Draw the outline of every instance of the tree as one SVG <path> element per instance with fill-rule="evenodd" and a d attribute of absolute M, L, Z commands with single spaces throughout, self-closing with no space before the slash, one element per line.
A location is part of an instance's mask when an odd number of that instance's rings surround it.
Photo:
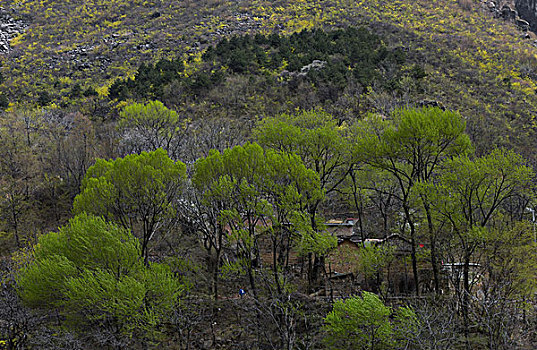
<path fill-rule="evenodd" d="M 147 264 L 149 255 L 148 244 L 156 233 L 171 228 L 176 221 L 178 197 L 185 183 L 186 177 L 186 167 L 184 163 L 172 161 L 162 149 L 151 152 L 143 152 L 138 155 L 130 155 L 110 161 L 99 159 L 88 171 L 82 182 L 81 192 L 74 200 L 74 213 L 86 212 L 90 214 L 102 216 L 108 220 L 115 221 L 124 227 L 132 230 L 141 240 L 141 255 Z"/>
<path fill-rule="evenodd" d="M 526 166 L 522 157 L 512 151 L 497 149 L 487 155 L 473 160 L 464 155 L 445 162 L 442 173 L 428 188 L 427 193 L 436 212 L 446 221 L 454 242 L 454 254 L 463 265 L 462 290 L 456 285 L 458 293 L 462 300 L 462 312 L 464 319 L 465 333 L 468 348 L 469 322 L 469 300 L 472 286 L 470 279 L 470 265 L 479 247 L 483 245 L 491 235 L 492 226 L 496 220 L 501 220 L 502 205 L 510 199 L 531 191 L 532 187 L 531 182 L 534 176 L 532 169 Z"/>
<path fill-rule="evenodd" d="M 306 166 L 319 174 L 321 188 L 328 194 L 334 191 L 343 180 L 349 168 L 348 160 L 346 152 L 348 145 L 344 136 L 345 126 L 339 126 L 337 121 L 330 115 L 318 109 L 293 115 L 283 114 L 276 117 L 263 119 L 254 131 L 254 136 L 261 146 L 299 155 Z"/>
<path fill-rule="evenodd" d="M 219 254 L 222 247 L 224 233 L 229 236 L 224 239 L 236 243 L 237 253 L 241 266 L 245 268 L 248 275 L 253 295 L 257 298 L 257 292 L 253 268 L 258 258 L 257 253 L 258 225 L 262 217 L 269 214 L 271 209 L 268 203 L 262 196 L 257 186 L 262 173 L 263 161 L 263 151 L 260 146 L 247 144 L 243 147 L 237 146 L 231 149 L 227 149 L 222 153 L 212 150 L 209 156 L 196 162 L 194 175 L 192 180 L 198 194 L 199 201 L 207 210 L 202 210 L 200 219 L 213 221 L 203 224 L 201 232 L 205 239 L 210 241 L 210 248 L 215 248 L 216 256 L 213 277 L 213 284 L 216 291 L 220 258 Z"/>
<path fill-rule="evenodd" d="M 125 148 L 125 153 L 139 153 L 143 151 L 153 151 L 159 148 L 166 150 L 172 159 L 178 159 L 181 145 L 181 137 L 187 126 L 187 120 L 181 117 L 174 111 L 167 108 L 159 101 L 152 101 L 146 104 L 134 103 L 126 106 L 120 113 L 120 119 L 118 124 L 118 128 L 122 134 L 122 142 Z"/>
<path fill-rule="evenodd" d="M 378 247 L 374 246 L 360 248 L 358 262 L 358 269 L 364 276 L 366 284 L 369 288 L 373 288 L 373 291 L 376 292 L 381 288 L 381 272 L 394 260 L 393 249 L 389 247 L 383 246 Z M 376 277 L 376 282 L 372 279 Z"/>
<path fill-rule="evenodd" d="M 416 332 L 412 332 L 415 346 L 411 349 L 423 349 L 450 350 L 456 348 L 460 342 L 460 323 L 458 322 L 458 301 L 451 298 L 438 297 L 436 298 L 414 298 L 412 301 L 412 307 L 415 311 L 418 319 L 418 326 Z"/>
<path fill-rule="evenodd" d="M 471 146 L 468 136 L 464 133 L 465 123 L 458 113 L 442 110 L 438 108 L 420 108 L 418 109 L 402 109 L 395 112 L 392 120 L 386 120 L 376 117 L 367 118 L 356 125 L 354 146 L 356 158 L 372 167 L 389 173 L 395 180 L 398 186 L 398 194 L 396 198 L 400 201 L 410 232 L 412 265 L 417 294 L 419 294 L 419 282 L 416 253 L 416 223 L 418 219 L 414 214 L 417 208 L 413 208 L 411 203 L 417 183 L 429 180 L 443 161 L 452 157 L 469 152 Z M 431 260 L 435 283 L 435 289 L 439 292 L 438 281 L 438 274 L 435 230 L 431 216 L 430 201 L 425 194 L 420 197 L 428 224 L 431 247 Z"/>
<path fill-rule="evenodd" d="M 396 197 L 398 186 L 393 177 L 388 172 L 377 169 L 370 166 L 357 164 L 349 173 L 346 179 L 337 189 L 337 191 L 346 205 L 354 209 L 357 215 L 358 232 L 363 245 L 371 232 L 378 233 L 378 228 L 382 227 L 381 231 L 384 238 L 389 236 L 393 228 L 395 222 L 392 218 L 398 204 Z"/>
<path fill-rule="evenodd" d="M 348 157 L 349 145 L 345 136 L 345 125 L 338 126 L 337 121 L 330 115 L 318 109 L 293 115 L 283 114 L 279 116 L 262 120 L 254 131 L 254 135 L 258 142 L 264 147 L 272 148 L 283 152 L 297 154 L 308 168 L 318 173 L 321 189 L 327 196 L 334 192 L 344 179 L 354 164 Z M 324 197 L 320 197 L 315 201 L 309 203 L 306 209 L 309 214 L 309 218 L 313 230 L 320 232 L 325 228 L 319 224 L 321 220 L 318 216 L 319 209 Z M 324 266 L 324 257 L 316 253 L 313 267 L 311 263 L 312 254 L 310 252 L 308 274 L 310 286 L 318 279 Z"/>
<path fill-rule="evenodd" d="M 339 300 L 334 303 L 332 311 L 326 316 L 324 328 L 328 334 L 324 341 L 329 349 L 369 349 L 373 350 L 405 348 L 410 340 L 411 333 L 419 326 L 416 315 L 410 307 L 401 307 L 394 311 L 385 305 L 375 294 L 363 291 L 361 297 L 356 296 L 343 301 Z"/>
<path fill-rule="evenodd" d="M 481 270 L 480 287 L 482 297 L 473 302 L 474 316 L 486 336 L 489 348 L 511 349 L 517 346 L 514 334 L 517 330 L 525 327 L 525 314 L 528 307 L 526 301 L 531 299 L 537 289 L 537 282 L 535 278 L 535 271 L 537 267 L 537 254 L 532 225 L 528 222 L 519 222 L 512 225 L 503 223 L 503 217 L 499 217 L 498 223 L 490 230 L 482 247 Z"/>
<path fill-rule="evenodd" d="M 232 119 L 225 117 L 208 117 L 193 120 L 188 127 L 189 132 L 185 136 L 183 141 L 182 152 L 185 162 L 195 162 L 198 158 L 207 157 L 212 150 L 216 150 L 222 153 L 226 148 L 231 148 L 237 145 L 241 145 L 245 143 L 250 132 L 250 127 L 242 120 Z"/>
<path fill-rule="evenodd" d="M 14 234 L 16 246 L 20 248 L 25 237 L 21 235 L 26 228 L 32 226 L 31 222 L 33 215 L 28 215 L 33 206 L 33 195 L 40 186 L 39 175 L 42 171 L 35 147 L 31 140 L 29 122 L 30 116 L 26 113 L 8 113 L 0 122 L 0 218 L 7 224 L 5 230 Z"/>
<path fill-rule="evenodd" d="M 47 163 L 53 165 L 51 172 L 59 175 L 68 187 L 73 197 L 80 189 L 84 175 L 89 167 L 94 161 L 97 147 L 94 127 L 92 122 L 86 117 L 80 113 L 71 113 L 66 115 L 42 116 L 43 121 L 42 130 L 50 144 L 51 151 Z"/>
<path fill-rule="evenodd" d="M 224 150 L 223 154 L 215 150 L 207 157 L 197 161 L 192 181 L 196 192 L 194 207 L 199 208 L 198 216 L 202 222 L 197 227 L 202 234 L 206 249 L 216 255 L 213 269 L 213 285 L 216 290 L 222 244 L 226 241 L 235 243 L 242 263 L 247 271 L 254 296 L 256 292 L 254 266 L 258 264 L 258 238 L 261 233 L 260 226 L 271 235 L 273 251 L 273 271 L 278 290 L 282 290 L 278 273 L 278 266 L 282 266 L 290 247 L 292 234 L 298 234 L 301 241 L 306 235 L 314 241 L 323 241 L 321 235 L 312 236 L 312 232 L 308 228 L 309 222 L 303 220 L 303 209 L 307 203 L 318 199 L 322 194 L 319 188 L 319 181 L 316 173 L 305 168 L 298 156 L 273 150 L 265 150 L 255 143 Z M 290 223 L 292 229 L 284 227 Z M 226 231 L 230 234 L 224 238 Z"/>
<path fill-rule="evenodd" d="M 0 322 L 0 346 L 7 349 L 11 349 L 22 348 L 26 346 L 28 342 L 28 335 L 31 331 L 39 326 L 42 318 L 31 313 L 29 309 L 23 306 L 17 295 L 15 288 L 13 265 L 7 258 L 6 261 L 0 264 L 0 318 L 3 322 Z"/>
<path fill-rule="evenodd" d="M 464 280 L 464 290 L 469 293 L 468 268 L 473 253 L 488 233 L 487 227 L 493 222 L 501 210 L 501 205 L 509 199 L 521 194 L 531 191 L 531 181 L 534 175 L 533 171 L 525 165 L 522 157 L 511 151 L 497 149 L 486 156 L 472 160 L 467 157 L 458 157 L 445 163 L 444 170 L 430 190 L 430 195 L 434 195 L 434 209 L 448 221 L 453 232 L 453 236 L 458 242 L 462 254 L 461 259 L 465 263 Z"/>
<path fill-rule="evenodd" d="M 184 288 L 181 282 L 173 276 L 169 268 L 161 264 L 144 265 L 138 256 L 139 242 L 129 231 L 114 224 L 106 222 L 101 218 L 81 213 L 58 231 L 41 236 L 19 271 L 16 279 L 18 292 L 25 305 L 35 308 L 50 310 L 56 309 L 67 318 L 67 323 L 81 330 L 92 327 L 103 328 L 119 336 L 131 337 L 133 334 L 153 332 L 157 324 L 166 320 Z"/>
<path fill-rule="evenodd" d="M 0 93 L 0 110 L 5 110 L 8 106 L 9 108 L 9 101 L 7 97 L 6 97 L 4 93 Z M 1 81 L 1 77 L 0 79 Z"/>

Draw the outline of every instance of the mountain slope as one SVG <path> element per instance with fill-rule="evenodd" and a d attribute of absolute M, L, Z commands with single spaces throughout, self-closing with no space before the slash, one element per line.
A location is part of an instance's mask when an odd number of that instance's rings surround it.
<path fill-rule="evenodd" d="M 409 58 L 408 64 L 420 64 L 427 74 L 419 91 L 412 88 L 413 81 L 406 81 L 409 93 L 395 96 L 377 90 L 362 92 L 372 109 L 384 112 L 398 105 L 428 100 L 437 101 L 448 108 L 459 110 L 468 118 L 469 130 L 481 151 L 493 144 L 511 146 L 533 159 L 530 147 L 535 138 L 535 123 L 537 68 L 537 50 L 530 40 L 512 24 L 493 17 L 485 6 L 471 0 L 371 0 L 349 1 L 339 0 L 319 1 L 181 1 L 71 0 L 67 1 L 5 0 L 5 6 L 14 8 L 30 25 L 26 32 L 12 41 L 13 51 L 3 59 L 4 90 L 12 101 L 36 103 L 43 91 L 50 92 L 52 100 L 68 105 L 70 100 L 69 92 L 77 82 L 84 88 L 92 85 L 105 99 L 108 86 L 118 77 L 132 76 L 141 62 L 153 62 L 161 58 L 190 57 L 194 71 L 199 53 L 225 36 L 258 32 L 288 34 L 310 28 L 334 28 L 350 26 L 365 26 L 382 38 L 389 47 L 403 47 Z"/>

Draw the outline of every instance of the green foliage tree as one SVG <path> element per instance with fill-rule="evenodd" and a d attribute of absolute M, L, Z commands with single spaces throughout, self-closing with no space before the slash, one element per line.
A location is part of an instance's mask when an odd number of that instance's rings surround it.
<path fill-rule="evenodd" d="M 45 106 L 51 103 L 53 99 L 48 91 L 40 91 L 36 102 L 37 102 L 37 104 L 41 106 Z"/>
<path fill-rule="evenodd" d="M 5 109 L 8 107 L 9 107 L 9 101 L 6 95 L 5 94 L 0 92 L 0 109 L 4 110 Z"/>
<path fill-rule="evenodd" d="M 83 92 L 83 96 L 88 97 L 94 97 L 99 95 L 93 86 L 88 86 Z"/>
<path fill-rule="evenodd" d="M 203 54 L 203 59 L 209 62 L 213 61 L 228 66 L 235 73 L 255 73 L 264 68 L 277 69 L 281 67 L 283 62 L 287 62 L 287 69 L 295 72 L 317 60 L 324 61 L 326 65 L 323 69 L 309 71 L 307 77 L 314 85 L 332 86 L 338 90 L 352 79 L 365 86 L 371 84 L 375 78 L 381 81 L 382 77 L 377 67 L 393 64 L 400 65 L 406 61 L 402 50 L 398 48 L 391 50 L 386 47 L 377 35 L 370 33 L 366 28 L 358 28 L 350 27 L 344 30 L 324 31 L 319 29 L 302 31 L 288 36 L 279 35 L 275 33 L 267 37 L 260 34 L 254 35 L 234 36 L 229 39 L 221 40 L 215 47 L 211 47 Z"/>
<path fill-rule="evenodd" d="M 537 262 L 537 252 L 535 248 L 536 245 L 533 226 L 528 222 L 517 222 L 514 227 L 506 228 L 501 227 L 492 229 L 487 238 L 484 255 L 484 265 L 487 272 L 484 276 L 483 289 L 485 289 L 487 296 L 496 296 L 500 295 L 507 300 L 521 299 L 530 297 L 537 288 L 537 282 L 533 276 Z"/>
<path fill-rule="evenodd" d="M 344 136 L 345 126 L 339 126 L 337 121 L 328 113 L 317 110 L 313 110 L 292 115 L 286 114 L 262 120 L 254 131 L 254 136 L 261 146 L 289 153 L 294 153 L 300 156 L 305 165 L 319 174 L 321 188 L 328 194 L 335 190 L 344 178 L 349 166 L 346 152 L 348 145 Z"/>
<path fill-rule="evenodd" d="M 332 311 L 326 316 L 324 328 L 328 334 L 324 341 L 329 349 L 369 349 L 373 350 L 405 348 L 411 339 L 410 335 L 419 325 L 416 315 L 410 307 L 401 307 L 394 311 L 385 305 L 375 294 L 363 291 L 361 297 L 356 296 L 346 300 L 339 300 L 334 303 Z"/>
<path fill-rule="evenodd" d="M 82 95 L 82 88 L 79 83 L 76 83 L 76 84 L 72 86 L 71 90 L 69 93 L 69 97 L 72 99 L 80 98 Z"/>
<path fill-rule="evenodd" d="M 382 246 L 377 247 L 375 246 L 367 246 L 360 249 L 358 260 L 358 269 L 364 276 L 370 287 L 374 288 L 374 291 L 380 287 L 382 271 L 394 260 L 393 251 L 390 247 Z M 376 283 L 372 286 L 370 282 L 376 277 Z"/>
<path fill-rule="evenodd" d="M 179 59 L 175 60 L 169 60 L 163 59 L 154 64 L 148 64 L 142 63 L 139 68 L 134 78 L 118 79 L 110 86 L 109 95 L 111 99 L 125 100 L 129 97 L 138 97 L 152 99 L 158 99 L 162 97 L 164 87 L 168 84 L 180 78 L 179 74 L 184 70 L 184 65 L 183 61 Z"/>
<path fill-rule="evenodd" d="M 458 113 L 442 110 L 438 108 L 420 108 L 418 109 L 404 109 L 396 111 L 393 116 L 393 120 L 385 120 L 374 116 L 359 122 L 355 130 L 355 157 L 364 163 L 372 167 L 390 174 L 398 185 L 398 193 L 396 197 L 401 203 L 405 217 L 410 229 L 412 265 L 416 290 L 419 295 L 419 282 L 416 253 L 416 222 L 420 219 L 415 216 L 416 208 L 411 205 L 417 183 L 429 180 L 443 161 L 455 156 L 468 153 L 471 148 L 469 137 L 465 133 L 465 123 Z M 420 198 L 423 205 L 428 224 L 431 247 L 431 254 L 436 290 L 438 291 L 438 277 L 435 242 L 435 232 L 431 215 L 429 199 L 423 194 Z"/>
<path fill-rule="evenodd" d="M 169 158 L 164 150 L 160 149 L 152 152 L 143 152 L 138 155 L 131 155 L 113 160 L 98 159 L 94 166 L 89 168 L 83 180 L 80 194 L 74 200 L 74 213 L 85 213 L 102 216 L 107 219 L 118 223 L 124 227 L 132 230 L 141 240 L 141 255 L 147 263 L 148 259 L 148 244 L 155 234 L 167 228 L 170 229 L 172 224 L 176 222 L 177 214 L 177 201 L 186 179 L 186 165 L 180 161 L 175 162 Z"/>
<path fill-rule="evenodd" d="M 462 289 L 457 286 L 457 293 L 461 295 L 466 339 L 468 345 L 469 327 L 469 301 L 471 289 L 470 272 L 470 265 L 481 247 L 490 239 L 494 223 L 502 220 L 502 205 L 514 197 L 530 193 L 533 187 L 532 182 L 534 175 L 533 170 L 525 165 L 524 159 L 512 151 L 497 149 L 487 155 L 473 160 L 464 155 L 445 162 L 443 171 L 435 182 L 429 186 L 427 192 L 432 200 L 431 202 L 435 210 L 445 221 L 452 232 L 452 239 L 455 244 L 454 255 L 463 263 L 462 278 Z"/>
<path fill-rule="evenodd" d="M 275 149 L 284 152 L 297 154 L 308 168 L 318 173 L 320 182 L 320 187 L 327 196 L 335 191 L 345 178 L 353 165 L 348 156 L 349 144 L 345 136 L 345 126 L 340 127 L 332 116 L 322 111 L 314 110 L 308 112 L 304 112 L 293 115 L 283 114 L 279 116 L 262 120 L 254 131 L 254 136 L 262 146 Z M 319 209 L 324 197 L 320 197 L 316 200 L 308 203 L 307 209 L 313 230 L 321 232 L 324 228 L 318 215 Z M 315 283 L 323 269 L 323 255 L 326 251 L 316 251 L 315 260 L 311 265 L 311 254 L 308 274 L 311 285 Z"/>
<path fill-rule="evenodd" d="M 275 33 L 269 36 L 259 34 L 228 37 L 209 45 L 198 61 L 187 60 L 185 69 L 180 69 L 181 60 L 169 61 L 163 58 L 155 64 L 141 63 L 134 78 L 117 78 L 109 88 L 109 98 L 123 100 L 144 100 L 159 99 L 167 105 L 181 105 L 189 110 L 195 109 L 212 115 L 216 112 L 233 116 L 240 115 L 271 115 L 296 108 L 311 108 L 312 104 L 319 104 L 350 117 L 367 109 L 368 97 L 365 92 L 373 85 L 383 91 L 407 93 L 410 86 L 418 86 L 420 77 L 412 74 L 411 66 L 404 66 L 406 53 L 399 47 L 388 48 L 380 37 L 365 28 L 348 27 L 344 29 L 326 31 L 321 29 L 305 30 L 289 35 Z M 236 96 L 230 91 L 238 91 Z"/>
<path fill-rule="evenodd" d="M 227 239 L 235 243 L 248 273 L 253 292 L 256 293 L 254 273 L 253 267 L 258 259 L 258 251 L 257 240 L 260 234 L 259 226 L 269 230 L 273 244 L 273 265 L 276 284 L 280 283 L 277 270 L 280 261 L 286 261 L 284 257 L 289 251 L 292 232 L 284 226 L 289 223 L 299 234 L 298 240 L 302 242 L 307 237 L 316 242 L 317 247 L 320 241 L 326 241 L 322 235 L 312 232 L 310 224 L 304 217 L 303 211 L 307 202 L 318 200 L 322 195 L 317 174 L 305 167 L 298 156 L 269 149 L 265 150 L 255 143 L 224 150 L 223 154 L 215 150 L 207 157 L 196 161 L 194 176 L 192 182 L 198 194 L 198 202 L 203 210 L 202 217 L 210 218 L 213 223 L 203 234 L 221 246 L 224 227 L 231 232 Z M 333 246 L 333 239 L 328 241 L 328 246 Z M 275 258 L 278 252 L 282 255 L 279 259 Z"/>
<path fill-rule="evenodd" d="M 521 325 L 515 320 L 520 317 L 520 312 L 528 307 L 527 301 L 531 300 L 537 288 L 537 282 L 534 276 L 537 268 L 537 252 L 533 226 L 530 222 L 517 222 L 512 226 L 508 224 L 500 224 L 490 229 L 483 246 L 480 259 L 482 265 L 481 269 L 480 288 L 483 293 L 477 305 L 472 305 L 480 328 L 486 336 L 489 349 L 494 347 L 506 349 L 516 347 L 515 340 L 510 337 Z"/>
<path fill-rule="evenodd" d="M 128 230 L 107 222 L 101 218 L 81 213 L 58 231 L 41 236 L 28 258 L 18 272 L 16 280 L 19 294 L 24 303 L 32 308 L 49 309 L 58 309 L 66 318 L 69 324 L 82 330 L 86 327 L 102 327 L 128 337 L 138 333 L 146 334 L 155 330 L 156 325 L 166 320 L 184 288 L 183 284 L 175 278 L 167 266 L 159 264 L 144 265 L 139 256 L 139 242 Z"/>
<path fill-rule="evenodd" d="M 465 264 L 463 285 L 466 292 L 470 291 L 468 276 L 469 263 L 478 246 L 489 234 L 487 228 L 497 217 L 502 210 L 501 205 L 509 199 L 515 196 L 530 192 L 532 187 L 531 182 L 534 175 L 533 171 L 525 165 L 522 157 L 511 151 L 498 149 L 483 157 L 472 160 L 467 157 L 458 157 L 445 163 L 443 171 L 434 186 L 430 188 L 435 210 L 448 221 L 454 233 L 453 238 L 457 240 L 462 253 L 461 258 Z"/>
<path fill-rule="evenodd" d="M 179 158 L 180 137 L 186 128 L 186 120 L 182 118 L 174 111 L 167 108 L 159 101 L 151 101 L 146 104 L 134 103 L 126 106 L 120 113 L 120 118 L 118 126 L 119 131 L 123 134 L 122 141 L 124 144 L 126 153 L 139 153 L 143 151 L 153 151 L 159 148 L 166 150 L 169 156 L 175 159 Z"/>

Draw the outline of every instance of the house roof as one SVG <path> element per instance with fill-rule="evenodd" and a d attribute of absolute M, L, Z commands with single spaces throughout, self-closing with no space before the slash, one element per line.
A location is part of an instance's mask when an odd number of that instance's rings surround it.
<path fill-rule="evenodd" d="M 369 238 L 365 239 L 366 245 L 376 245 L 385 243 L 391 241 L 395 241 L 397 240 L 406 244 L 410 244 L 409 240 L 404 238 L 398 234 L 393 234 L 385 238 Z M 362 240 L 360 236 L 356 234 L 349 236 L 338 236 L 338 244 L 348 241 L 360 245 L 362 244 Z"/>
<path fill-rule="evenodd" d="M 325 225 L 328 226 L 353 226 L 360 220 L 356 218 L 347 218 L 343 220 L 341 219 L 331 219 L 325 222 Z"/>

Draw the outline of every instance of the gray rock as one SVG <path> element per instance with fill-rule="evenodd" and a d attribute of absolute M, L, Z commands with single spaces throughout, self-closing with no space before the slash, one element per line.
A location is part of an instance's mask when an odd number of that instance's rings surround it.
<path fill-rule="evenodd" d="M 519 28 L 520 29 L 524 31 L 528 31 L 530 28 L 530 23 L 525 20 L 518 18 L 516 20 L 516 24 Z"/>
<path fill-rule="evenodd" d="M 504 5 L 501 10 L 501 17 L 505 20 L 511 21 L 515 21 L 515 20 L 517 16 L 517 12 L 512 9 L 511 8 L 509 5 Z"/>
<path fill-rule="evenodd" d="M 323 68 L 326 64 L 328 62 L 319 60 L 314 60 L 313 62 L 301 68 L 300 73 L 306 74 L 311 70 L 319 70 Z"/>
<path fill-rule="evenodd" d="M 519 15 L 521 19 L 526 20 L 530 25 L 530 30 L 536 32 L 537 28 L 537 2 L 534 0 L 515 0 L 515 5 Z"/>
<path fill-rule="evenodd" d="M 443 110 L 447 110 L 446 109 L 442 103 L 442 102 L 435 100 L 422 100 L 417 103 L 418 107 L 435 107 L 439 108 Z"/>
<path fill-rule="evenodd" d="M 28 25 L 21 20 L 16 20 L 12 17 L 8 11 L 1 7 L 0 8 L 0 54 L 4 54 L 8 53 L 11 49 L 10 45 L 10 41 L 19 34 L 23 33 L 27 26 Z"/>

